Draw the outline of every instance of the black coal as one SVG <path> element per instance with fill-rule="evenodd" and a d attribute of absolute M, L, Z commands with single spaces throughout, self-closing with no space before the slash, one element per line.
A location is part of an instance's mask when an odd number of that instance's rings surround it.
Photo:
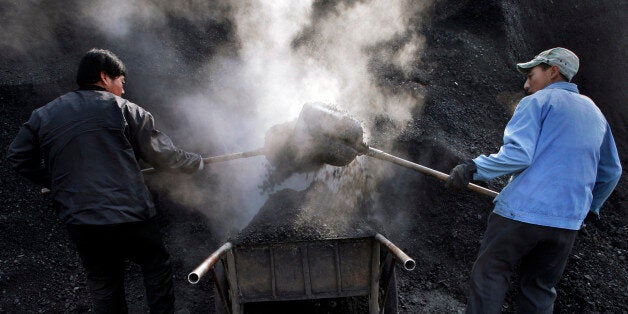
<path fill-rule="evenodd" d="M 247 227 L 246 227 L 233 239 L 234 243 L 242 245 L 269 243 L 276 243 L 362 237 L 373 236 L 377 233 L 384 233 L 382 227 L 375 221 L 367 219 L 366 214 L 363 209 L 351 206 L 335 193 L 324 182 L 316 181 L 303 191 L 297 191 L 290 189 L 285 189 L 272 194 Z"/>

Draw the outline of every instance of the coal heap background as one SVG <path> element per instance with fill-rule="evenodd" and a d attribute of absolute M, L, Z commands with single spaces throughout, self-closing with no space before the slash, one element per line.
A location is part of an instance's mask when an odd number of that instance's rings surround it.
<path fill-rule="evenodd" d="M 429 21 L 416 30 L 426 36 L 425 51 L 416 57 L 420 64 L 409 78 L 392 66 L 373 62 L 371 70 L 383 88 L 427 91 L 425 105 L 396 140 L 392 152 L 445 173 L 461 160 L 497 150 L 501 142 L 502 131 L 521 92 L 523 80 L 514 67 L 515 62 L 528 60 L 538 52 L 554 46 L 569 47 L 581 57 L 582 67 L 575 79 L 582 93 L 594 99 L 611 124 L 624 169 L 628 169 L 628 125 L 625 106 L 628 69 L 626 65 L 628 5 L 627 1 L 511 1 L 442 0 L 431 3 Z M 137 100 L 155 115 L 162 129 L 186 149 L 195 148 L 186 141 L 191 136 L 167 119 L 175 110 L 150 104 L 172 103 L 170 90 L 194 90 L 203 76 L 193 67 L 208 61 L 219 50 L 229 50 L 237 57 L 238 45 L 230 15 L 228 1 L 211 2 L 212 12 L 201 26 L 177 14 L 166 15 L 161 25 L 143 25 L 141 19 L 136 20 L 133 46 L 99 34 L 95 29 L 82 27 L 71 11 L 83 5 L 80 1 L 48 2 L 29 2 L 41 15 L 21 17 L 15 9 L 21 1 L 0 1 L 0 15 L 6 23 L 32 24 L 31 33 L 11 34 L 31 38 L 31 46 L 15 48 L 0 42 L 3 52 L 0 58 L 0 144 L 6 148 L 32 110 L 75 87 L 73 83 L 76 62 L 85 51 L 93 47 L 106 47 L 122 55 L 133 76 L 127 88 L 127 98 Z M 395 168 L 395 177 L 378 185 L 381 208 L 390 239 L 417 261 L 417 268 L 412 272 L 399 272 L 399 303 L 402 312 L 457 312 L 464 306 L 468 277 L 492 205 L 489 199 L 466 192 L 458 193 L 445 190 L 440 182 L 405 169 Z M 0 244 L 0 312 L 85 312 L 90 307 L 84 276 L 77 255 L 51 205 L 51 200 L 39 194 L 39 188 L 17 177 L 4 162 L 0 164 Z M 580 232 L 563 277 L 557 288 L 559 294 L 555 307 L 555 312 L 628 312 L 628 273 L 626 265 L 628 208 L 625 204 L 628 186 L 625 170 L 619 185 L 603 208 L 601 220 L 587 220 L 586 229 Z M 212 234 L 206 217 L 157 194 L 156 201 L 162 213 L 162 226 L 174 269 L 177 306 L 196 314 L 213 308 L 212 285 L 208 279 L 191 288 L 185 281 L 187 273 L 226 239 Z M 159 54 L 142 45 L 145 38 L 157 38 L 166 32 L 177 40 L 168 43 L 182 56 L 185 65 L 178 69 L 164 68 Z M 139 270 L 131 264 L 127 282 L 127 298 L 131 312 L 146 312 Z M 316 2 L 319 16 L 351 1 Z M 508 293 L 504 311 L 513 313 L 516 288 Z M 383 135 L 391 125 L 384 118 L 375 123 Z M 55 46 L 41 48 L 35 44 L 52 40 Z M 505 182 L 497 180 L 488 185 L 499 190 Z M 208 182 L 207 187 L 219 191 L 220 182 Z M 399 221 L 405 222 L 402 227 L 389 228 Z M 38 27 L 42 21 L 51 22 L 47 27 Z"/>

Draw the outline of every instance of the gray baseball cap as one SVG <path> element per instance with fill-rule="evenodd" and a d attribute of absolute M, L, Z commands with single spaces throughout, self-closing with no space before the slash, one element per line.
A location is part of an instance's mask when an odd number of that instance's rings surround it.
<path fill-rule="evenodd" d="M 530 69 L 542 63 L 545 63 L 552 66 L 557 65 L 561 74 L 563 74 L 570 82 L 577 72 L 579 68 L 579 59 L 576 54 L 565 48 L 557 47 L 542 52 L 529 62 L 521 63 L 517 63 L 517 68 L 520 72 L 525 73 Z"/>

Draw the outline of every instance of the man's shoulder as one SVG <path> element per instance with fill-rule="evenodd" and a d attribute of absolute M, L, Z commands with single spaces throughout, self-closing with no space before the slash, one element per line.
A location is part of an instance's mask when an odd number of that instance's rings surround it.
<path fill-rule="evenodd" d="M 88 97 L 101 100 L 114 102 L 122 109 L 128 108 L 130 110 L 141 110 L 145 111 L 145 109 L 138 105 L 132 102 L 127 99 L 122 97 L 106 91 L 92 90 L 80 90 L 78 91 L 70 92 L 61 97 L 75 93 L 82 93 L 84 97 Z"/>
<path fill-rule="evenodd" d="M 107 98 L 107 94 L 113 95 L 109 93 L 104 93 L 100 91 L 92 90 L 76 90 L 67 92 L 59 96 L 42 107 L 38 108 L 39 109 L 49 108 L 62 103 L 73 103 L 87 100 L 92 99 L 96 100 L 97 99 L 102 99 L 103 97 Z"/>
<path fill-rule="evenodd" d="M 56 98 L 45 105 L 34 110 L 32 117 L 39 119 L 53 116 L 57 116 L 60 114 L 65 115 L 69 112 L 73 112 L 81 108 L 87 109 L 87 111 L 96 111 L 107 108 L 116 108 L 122 112 L 127 112 L 135 116 L 142 116 L 150 113 L 142 107 L 124 98 L 105 91 L 91 90 L 75 90 L 64 94 Z M 99 105 L 89 107 L 90 103 Z"/>
<path fill-rule="evenodd" d="M 556 97 L 567 97 L 575 94 L 571 91 L 560 88 L 545 88 L 533 93 L 535 94 L 528 95 L 522 99 L 522 103 L 524 101 L 532 103 L 536 103 L 541 106 L 550 103 L 554 101 Z M 576 95 L 581 96 L 580 94 L 576 93 Z"/>
<path fill-rule="evenodd" d="M 542 107 L 547 101 L 549 97 L 545 90 L 540 90 L 532 94 L 528 95 L 522 98 L 518 104 L 518 108 L 527 108 L 531 106 Z"/>
<path fill-rule="evenodd" d="M 59 108 L 61 106 L 65 103 L 71 102 L 73 97 L 75 97 L 75 91 L 71 91 L 59 96 L 46 104 L 32 111 L 34 116 L 41 115 Z"/>
<path fill-rule="evenodd" d="M 528 96 L 529 97 L 540 100 L 545 100 L 553 95 L 560 94 L 568 93 L 569 92 L 563 89 L 547 88 L 545 88 L 538 91 L 533 94 Z"/>
<path fill-rule="evenodd" d="M 124 98 L 117 96 L 113 96 L 116 97 L 117 102 L 121 109 L 136 113 L 145 113 L 150 114 L 150 112 L 149 112 L 141 106 Z"/>

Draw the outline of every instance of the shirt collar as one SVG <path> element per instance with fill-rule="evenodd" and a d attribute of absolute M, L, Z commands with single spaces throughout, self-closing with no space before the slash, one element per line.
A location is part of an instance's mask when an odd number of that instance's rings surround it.
<path fill-rule="evenodd" d="M 78 90 L 91 90 L 106 91 L 106 89 L 100 86 L 96 85 L 81 85 Z"/>
<path fill-rule="evenodd" d="M 544 89 L 563 89 L 572 92 L 579 93 L 579 91 L 577 85 L 573 83 L 562 81 L 558 82 L 557 82 L 550 84 L 543 88 Z"/>

